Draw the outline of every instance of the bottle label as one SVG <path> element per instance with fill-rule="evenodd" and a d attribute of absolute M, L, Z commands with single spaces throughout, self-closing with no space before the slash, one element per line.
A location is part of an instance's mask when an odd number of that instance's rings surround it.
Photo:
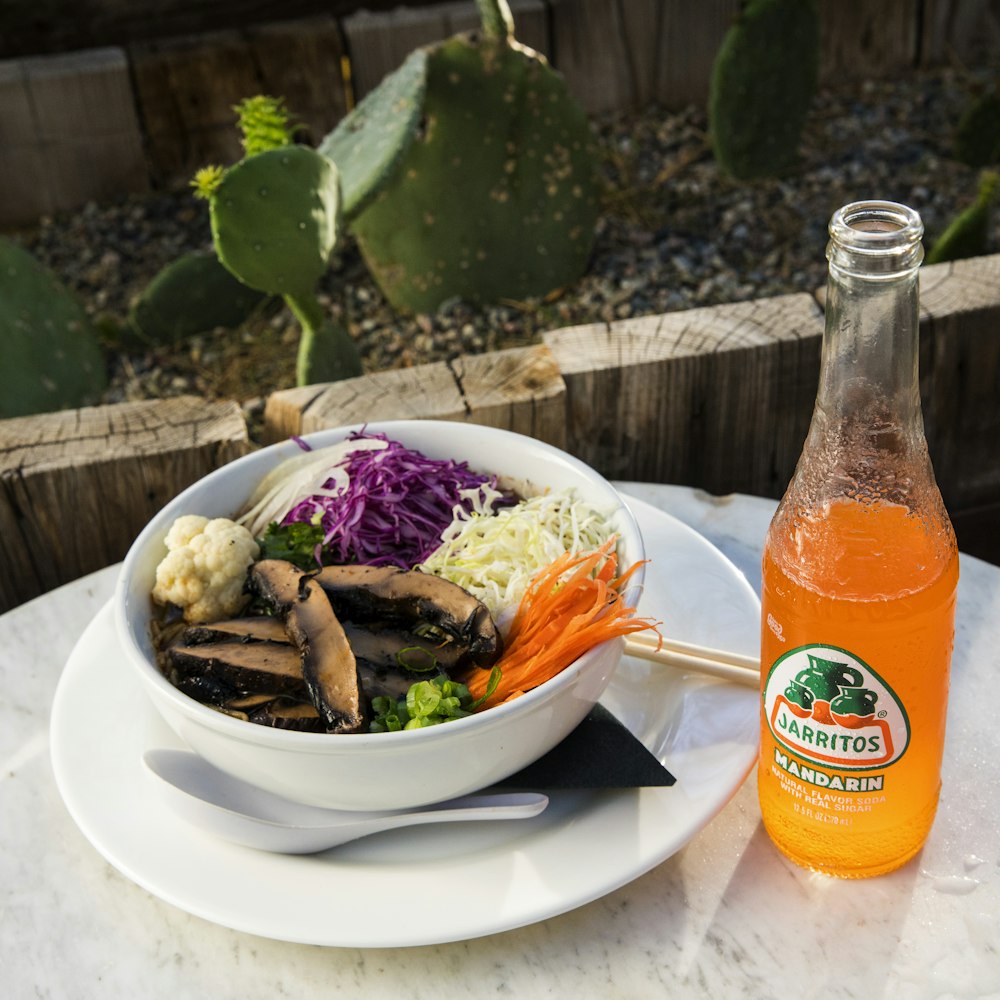
<path fill-rule="evenodd" d="M 769 672 L 763 694 L 765 719 L 772 736 L 781 745 L 807 761 L 833 770 L 864 771 L 889 766 L 905 753 L 910 739 L 910 724 L 903 705 L 885 681 L 861 659 L 844 649 L 824 644 L 808 644 L 788 651 L 775 661 Z"/>

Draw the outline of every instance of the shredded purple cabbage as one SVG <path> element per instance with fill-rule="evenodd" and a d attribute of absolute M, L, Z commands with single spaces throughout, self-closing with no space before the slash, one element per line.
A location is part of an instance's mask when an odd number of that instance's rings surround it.
<path fill-rule="evenodd" d="M 281 523 L 313 522 L 318 513 L 324 533 L 325 562 L 347 564 L 392 565 L 408 569 L 425 560 L 440 544 L 442 531 L 452 522 L 457 504 L 470 511 L 472 504 L 458 492 L 488 484 L 496 489 L 496 477 L 473 473 L 465 462 L 430 459 L 383 434 L 352 433 L 349 440 L 377 438 L 389 442 L 385 449 L 355 451 L 336 465 L 349 475 L 349 484 L 334 496 L 314 495 L 299 502 L 286 515 Z M 506 499 L 497 505 L 513 504 L 514 498 Z M 332 478 L 324 484 L 326 489 L 335 486 Z"/>

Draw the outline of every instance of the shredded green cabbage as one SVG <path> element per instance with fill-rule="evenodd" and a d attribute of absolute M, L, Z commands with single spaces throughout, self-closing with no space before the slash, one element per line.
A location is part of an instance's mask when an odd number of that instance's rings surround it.
<path fill-rule="evenodd" d="M 442 535 L 443 542 L 418 568 L 458 584 L 487 606 L 501 630 L 505 631 L 529 583 L 536 574 L 565 552 L 577 553 L 598 548 L 612 536 L 613 530 L 604 514 L 567 490 L 540 495 L 488 515 L 460 512 Z"/>

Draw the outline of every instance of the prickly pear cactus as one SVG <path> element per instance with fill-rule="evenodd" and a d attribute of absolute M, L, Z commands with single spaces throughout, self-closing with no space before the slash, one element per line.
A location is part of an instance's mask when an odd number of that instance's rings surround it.
<path fill-rule="evenodd" d="M 954 143 L 955 158 L 971 167 L 983 167 L 1000 164 L 1000 89 L 994 88 L 982 94 L 968 106 L 957 125 Z"/>
<path fill-rule="evenodd" d="M 219 260 L 241 283 L 263 292 L 282 295 L 302 325 L 297 362 L 298 384 L 341 380 L 361 374 L 362 368 L 357 347 L 347 331 L 324 316 L 315 295 L 316 284 L 327 268 L 338 238 L 340 205 L 339 178 L 335 164 L 322 154 L 303 146 L 281 145 L 254 153 L 228 169 L 208 168 L 195 179 L 196 188 L 209 202 L 212 233 Z M 275 141 L 283 141 L 284 133 L 278 128 Z M 247 150 L 261 148 L 245 140 Z"/>
<path fill-rule="evenodd" d="M 983 173 L 975 202 L 956 217 L 937 240 L 925 258 L 926 263 L 931 264 L 983 255 L 988 252 L 990 222 L 993 204 L 1000 195 L 1000 173 L 988 171 Z"/>
<path fill-rule="evenodd" d="M 240 161 L 225 172 L 210 201 L 211 229 L 220 260 L 240 281 L 260 291 L 295 296 L 312 294 L 330 259 L 337 240 L 339 197 L 337 169 L 330 160 L 305 146 L 287 146 L 265 151 Z"/>
<path fill-rule="evenodd" d="M 400 309 L 417 313 L 434 311 L 443 301 L 457 297 L 480 303 L 543 295 L 577 280 L 586 268 L 592 248 L 598 211 L 595 162 L 590 129 L 585 114 L 544 58 L 511 40 L 507 3 L 482 3 L 484 32 L 457 36 L 425 49 L 427 70 L 420 129 L 375 197 L 350 223 L 369 269 L 392 304 Z M 334 132 L 323 148 L 346 144 L 347 138 Z M 355 134 L 355 142 L 369 142 L 366 128 Z M 507 18 L 490 21 L 489 12 L 506 11 Z"/>
<path fill-rule="evenodd" d="M 3 360 L 0 366 L 0 419 L 65 409 L 97 402 L 107 382 L 105 366 L 92 326 L 83 308 L 66 288 L 30 254 L 10 241 L 0 238 L 0 340 Z"/>
<path fill-rule="evenodd" d="M 140 339 L 157 344 L 169 345 L 181 339 L 221 327 L 231 329 L 238 327 L 267 299 L 266 294 L 245 285 L 220 263 L 214 252 L 193 252 L 182 256 L 161 271 L 134 302 L 129 312 L 129 323 Z"/>
<path fill-rule="evenodd" d="M 820 21 L 814 0 L 750 0 L 726 35 L 714 62 L 709 94 L 709 125 L 716 159 L 724 171 L 740 180 L 780 175 L 796 164 L 802 128 L 817 86 L 820 42 Z"/>
<path fill-rule="evenodd" d="M 418 133 L 426 89 L 427 53 L 423 50 L 415 50 L 396 71 L 388 76 L 356 106 L 320 144 L 319 151 L 335 163 L 340 174 L 343 213 L 349 221 L 368 205 L 405 155 Z"/>

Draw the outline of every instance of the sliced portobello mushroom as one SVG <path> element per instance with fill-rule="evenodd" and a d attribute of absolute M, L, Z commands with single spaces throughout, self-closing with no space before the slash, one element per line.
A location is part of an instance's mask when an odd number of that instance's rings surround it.
<path fill-rule="evenodd" d="M 392 623 L 411 630 L 423 623 L 438 628 L 467 649 L 469 659 L 478 666 L 491 666 L 502 652 L 501 639 L 489 610 L 473 596 L 454 583 L 421 571 L 363 565 L 326 566 L 314 577 L 322 587 L 338 615 L 355 623 L 378 621 Z"/>
<path fill-rule="evenodd" d="M 253 565 L 248 578 L 252 589 L 283 617 L 286 631 L 300 658 L 302 674 L 312 702 L 329 731 L 335 733 L 351 733 L 361 731 L 365 721 L 364 702 L 355 658 L 343 628 L 322 588 L 311 575 L 282 560 L 263 560 Z"/>
<path fill-rule="evenodd" d="M 405 696 L 411 685 L 421 678 L 411 675 L 407 675 L 397 670 L 374 667 L 362 660 L 358 660 L 359 677 L 366 697 L 369 701 L 374 698 L 384 696 L 397 700 Z M 436 675 L 425 675 L 425 679 Z"/>
<path fill-rule="evenodd" d="M 359 665 L 363 662 L 378 670 L 403 672 L 413 679 L 439 673 L 449 673 L 470 664 L 468 647 L 446 636 L 436 640 L 401 629 L 375 623 L 364 625 L 344 621 L 344 628 Z"/>
<path fill-rule="evenodd" d="M 231 641 L 205 643 L 192 646 L 176 645 L 166 650 L 169 662 L 178 679 L 178 686 L 195 697 L 194 691 L 200 688 L 207 693 L 214 687 L 227 693 L 226 697 L 202 697 L 198 699 L 220 705 L 238 692 L 272 692 L 309 700 L 298 653 L 292 646 L 273 643 L 245 643 L 236 639 Z"/>
<path fill-rule="evenodd" d="M 239 691 L 231 685 L 220 681 L 210 676 L 193 674 L 183 675 L 174 670 L 170 670 L 168 675 L 170 680 L 179 690 L 198 701 L 214 707 L 225 707 L 230 700 L 240 695 Z"/>
<path fill-rule="evenodd" d="M 185 645 L 195 645 L 203 643 L 237 639 L 244 642 L 268 642 L 289 643 L 283 622 L 277 617 L 265 615 L 236 618 L 188 626 L 182 631 L 181 640 Z"/>
<path fill-rule="evenodd" d="M 231 699 L 225 703 L 225 707 L 234 711 L 249 712 L 259 709 L 273 702 L 281 696 L 275 693 L 262 692 L 262 693 L 241 694 Z"/>
<path fill-rule="evenodd" d="M 290 702 L 286 699 L 272 699 L 267 704 L 249 712 L 249 721 L 275 728 L 307 732 L 326 732 L 326 725 L 313 703 Z"/>
<path fill-rule="evenodd" d="M 407 669 L 416 674 L 437 670 L 449 673 L 469 664 L 469 649 L 445 635 L 436 638 L 420 635 L 382 623 L 372 622 L 363 626 L 344 620 L 342 624 L 357 660 L 364 660 L 381 669 Z M 261 642 L 290 643 L 283 620 L 277 616 L 245 616 L 244 617 L 189 626 L 182 633 L 181 642 L 187 646 L 230 640 L 246 643 Z"/>

